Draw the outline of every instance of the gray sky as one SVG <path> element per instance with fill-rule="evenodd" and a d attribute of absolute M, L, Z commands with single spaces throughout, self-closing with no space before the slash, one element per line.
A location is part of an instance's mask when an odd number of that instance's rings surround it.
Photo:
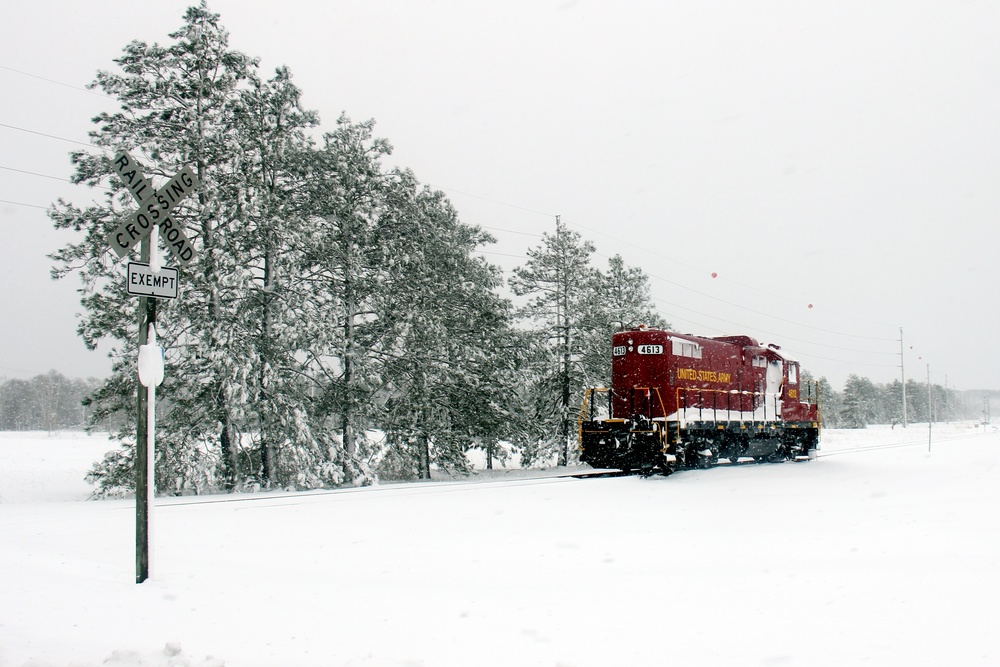
<path fill-rule="evenodd" d="M 260 58 L 264 75 L 285 64 L 328 130 L 343 110 L 354 120 L 376 119 L 376 133 L 395 145 L 388 164 L 405 166 L 450 197 L 465 222 L 486 226 L 499 240 L 486 257 L 510 271 L 555 223 L 555 215 L 596 244 L 601 256 L 620 255 L 649 274 L 659 310 L 679 331 L 704 335 L 747 334 L 774 343 L 839 389 L 850 372 L 883 382 L 899 378 L 899 327 L 904 328 L 906 376 L 942 383 L 961 389 L 1000 388 L 1000 358 L 992 346 L 1000 311 L 994 302 L 1000 234 L 994 221 L 1000 206 L 1000 39 L 1000 4 L 981 0 L 901 0 L 649 2 L 407 0 L 337 2 L 216 0 L 210 4 L 231 34 L 231 47 Z M 104 375 L 106 349 L 88 353 L 76 333 L 76 281 L 51 282 L 45 256 L 69 238 L 52 230 L 43 209 L 61 195 L 81 204 L 100 194 L 59 181 L 71 175 L 68 153 L 83 144 L 95 113 L 117 108 L 109 98 L 82 90 L 132 39 L 164 43 L 194 0 L 114 4 L 39 0 L 8 4 L 0 31 L 0 234 L 0 377 L 27 377 L 54 368 L 70 376 Z"/>

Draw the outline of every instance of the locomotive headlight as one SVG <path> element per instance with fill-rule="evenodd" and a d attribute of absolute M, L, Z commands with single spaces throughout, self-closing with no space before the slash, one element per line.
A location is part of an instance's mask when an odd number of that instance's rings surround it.
<path fill-rule="evenodd" d="M 633 345 L 633 339 L 629 338 L 631 339 L 628 339 L 628 343 L 629 345 Z"/>

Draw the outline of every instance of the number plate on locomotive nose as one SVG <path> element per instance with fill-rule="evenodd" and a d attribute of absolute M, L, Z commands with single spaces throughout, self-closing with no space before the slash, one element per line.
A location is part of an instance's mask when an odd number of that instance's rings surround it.
<path fill-rule="evenodd" d="M 663 355 L 663 346 L 657 344 L 655 345 L 641 345 L 637 346 L 637 350 L 638 354 L 643 355 Z"/>
<path fill-rule="evenodd" d="M 624 356 L 627 350 L 626 346 L 613 346 L 613 356 Z"/>

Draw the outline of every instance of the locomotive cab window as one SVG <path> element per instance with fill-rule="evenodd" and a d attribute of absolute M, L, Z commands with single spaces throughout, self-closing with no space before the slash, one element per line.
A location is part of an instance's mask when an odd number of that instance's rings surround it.
<path fill-rule="evenodd" d="M 789 364 L 788 369 L 788 381 L 791 385 L 797 383 L 797 365 L 793 364 Z"/>
<path fill-rule="evenodd" d="M 692 342 L 674 338 L 672 341 L 672 353 L 676 356 L 681 356 L 700 359 L 702 358 L 702 349 L 700 345 Z"/>

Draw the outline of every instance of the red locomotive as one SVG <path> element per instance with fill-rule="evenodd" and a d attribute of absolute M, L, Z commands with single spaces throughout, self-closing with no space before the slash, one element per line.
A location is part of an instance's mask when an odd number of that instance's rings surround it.
<path fill-rule="evenodd" d="M 580 459 L 596 468 L 608 468 L 649 473 L 656 469 L 666 474 L 684 467 L 708 467 L 724 457 L 734 464 L 747 457 L 759 462 L 814 457 L 819 441 L 818 385 L 801 379 L 798 363 L 784 358 L 776 345 L 764 346 L 746 335 L 707 338 L 642 327 L 612 335 L 612 387 L 586 390 L 578 424 Z"/>

